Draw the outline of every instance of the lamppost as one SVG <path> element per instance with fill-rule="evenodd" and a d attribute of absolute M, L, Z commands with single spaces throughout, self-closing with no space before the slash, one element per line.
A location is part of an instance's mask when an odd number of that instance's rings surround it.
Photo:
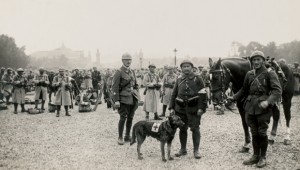
<path fill-rule="evenodd" d="M 174 51 L 175 55 L 175 67 L 176 65 L 176 55 L 177 49 L 175 47 Z"/>

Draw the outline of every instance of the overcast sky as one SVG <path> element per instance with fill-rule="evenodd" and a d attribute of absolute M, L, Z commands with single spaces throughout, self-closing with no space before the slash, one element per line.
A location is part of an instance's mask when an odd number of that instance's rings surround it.
<path fill-rule="evenodd" d="M 295 40 L 300 40 L 300 0 L 251 0 L 247 1 L 241 0 L 166 0 L 0 0 L 0 34 L 6 34 L 15 38 L 18 46 L 26 45 L 26 53 L 30 54 L 35 51 L 56 49 L 63 43 L 68 47 L 75 50 L 84 50 L 86 55 L 89 50 L 94 57 L 97 47 L 100 51 L 101 55 L 113 59 L 119 59 L 123 52 L 127 51 L 133 53 L 142 49 L 145 57 L 159 57 L 174 56 L 173 49 L 178 48 L 178 56 L 227 56 L 230 49 L 230 43 L 235 40 L 246 44 L 252 41 L 257 41 L 263 44 L 274 41 L 278 44 Z"/>

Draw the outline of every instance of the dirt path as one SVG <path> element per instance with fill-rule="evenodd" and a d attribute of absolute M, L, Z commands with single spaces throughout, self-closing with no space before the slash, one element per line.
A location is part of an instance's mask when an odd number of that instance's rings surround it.
<path fill-rule="evenodd" d="M 255 169 L 255 166 L 243 166 L 241 162 L 252 154 L 252 148 L 249 154 L 237 153 L 244 141 L 240 115 L 229 112 L 221 116 L 215 115 L 212 111 L 208 111 L 202 118 L 201 133 L 202 137 L 201 142 L 201 153 L 203 157 L 199 160 L 194 160 L 192 152 L 192 143 L 190 131 L 188 139 L 188 155 L 182 158 L 177 158 L 173 161 L 165 163 L 161 162 L 159 142 L 152 138 L 147 138 L 145 142 L 142 146 L 142 150 L 145 159 L 141 161 L 137 159 L 136 148 L 136 144 L 132 146 L 128 144 L 121 146 L 117 145 L 117 132 L 118 114 L 106 109 L 105 103 L 98 107 L 97 112 L 85 113 L 77 113 L 77 106 L 70 117 L 64 117 L 56 118 L 54 113 L 47 113 L 36 115 L 31 115 L 24 113 L 20 113 L 17 115 L 12 114 L 12 106 L 6 111 L 0 111 L 0 169 L 113 169 L 224 169 Z M 268 152 L 268 165 L 266 169 L 295 169 L 300 168 L 300 97 L 296 96 L 293 100 L 291 128 L 292 126 L 292 145 L 287 146 L 283 144 L 285 128 L 285 120 L 283 114 L 281 116 L 281 123 L 279 126 L 277 140 L 275 144 L 269 147 Z M 180 145 L 177 133 L 173 142 L 172 151 L 173 154 L 178 151 Z M 144 119 L 144 114 L 139 107 L 133 122 Z"/>

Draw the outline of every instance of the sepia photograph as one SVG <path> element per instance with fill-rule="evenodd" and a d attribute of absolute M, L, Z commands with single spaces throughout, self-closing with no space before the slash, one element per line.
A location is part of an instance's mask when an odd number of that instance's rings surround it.
<path fill-rule="evenodd" d="M 0 0 L 0 169 L 7 170 L 181 170 L 253 170 L 257 169 L 276 170 L 300 170 L 300 0 L 294 0 L 42 0 Z"/>

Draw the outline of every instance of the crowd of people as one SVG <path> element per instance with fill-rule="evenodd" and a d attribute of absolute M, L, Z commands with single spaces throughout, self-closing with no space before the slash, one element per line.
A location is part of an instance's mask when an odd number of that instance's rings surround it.
<path fill-rule="evenodd" d="M 14 104 L 14 114 L 18 114 L 18 106 L 21 105 L 21 112 L 27 111 L 25 107 L 26 101 L 26 93 L 35 91 L 35 95 L 34 99 L 35 109 L 41 112 L 45 112 L 45 102 L 49 102 L 48 107 L 54 106 L 56 111 L 56 116 L 60 118 L 60 111 L 62 106 L 64 107 L 66 116 L 71 116 L 69 109 L 73 107 L 73 103 L 79 105 L 79 107 L 85 103 L 101 104 L 102 96 L 108 108 L 112 108 L 119 113 L 120 117 L 118 124 L 118 139 L 117 143 L 121 145 L 131 140 L 130 133 L 135 112 L 139 105 L 143 105 L 143 110 L 145 113 L 145 119 L 149 121 L 152 112 L 154 120 L 160 120 L 168 114 L 167 109 L 169 110 L 169 114 L 176 114 L 182 119 L 185 125 L 180 127 L 179 136 L 181 146 L 180 151 L 174 155 L 179 157 L 187 154 L 186 143 L 187 145 L 187 129 L 190 128 L 192 132 L 193 147 L 194 155 L 196 159 L 200 158 L 199 146 L 200 142 L 200 130 L 199 128 L 202 114 L 204 114 L 209 106 L 211 97 L 210 92 L 210 77 L 209 70 L 203 66 L 196 66 L 188 59 L 181 62 L 180 67 L 169 65 L 162 68 L 156 68 L 156 64 L 149 64 L 148 69 L 130 69 L 132 59 L 131 55 L 126 53 L 122 57 L 123 65 L 118 69 L 104 69 L 99 71 L 95 66 L 93 69 L 80 69 L 68 70 L 61 68 L 56 72 L 47 70 L 39 67 L 38 71 L 25 70 L 22 68 L 15 69 L 2 67 L 0 74 L 1 81 L 0 86 L 1 91 L 0 98 L 6 105 Z M 263 124 L 254 123 L 250 126 L 253 137 L 256 143 L 253 144 L 255 155 L 245 162 L 245 164 L 251 164 L 256 163 L 262 167 L 266 165 L 265 160 L 266 147 L 265 138 L 258 138 L 262 134 L 266 135 L 266 125 L 269 119 L 265 117 L 259 118 L 254 115 L 251 117 L 251 121 L 264 120 Z M 251 56 L 250 61 L 259 63 L 255 69 L 258 70 L 265 68 L 264 64 L 266 59 L 262 52 L 256 52 Z M 295 62 L 292 68 L 296 83 L 295 88 L 295 93 L 299 94 L 300 88 L 300 74 L 299 63 Z M 264 159 L 260 160 L 258 146 L 259 141 L 263 141 L 262 155 Z M 232 100 L 238 100 L 241 96 L 245 95 L 243 91 L 233 96 Z M 277 91 L 280 95 L 281 90 L 278 84 L 276 76 L 273 77 L 274 84 L 278 85 Z M 267 108 L 269 103 L 266 101 L 261 103 L 262 107 Z M 143 102 L 139 94 L 145 95 Z M 162 109 L 162 113 L 158 113 L 160 106 Z M 279 61 L 279 63 L 285 63 L 284 59 Z M 126 126 L 125 135 L 122 134 Z M 244 85 L 243 90 L 248 87 Z M 272 101 L 276 100 L 274 95 Z"/>

